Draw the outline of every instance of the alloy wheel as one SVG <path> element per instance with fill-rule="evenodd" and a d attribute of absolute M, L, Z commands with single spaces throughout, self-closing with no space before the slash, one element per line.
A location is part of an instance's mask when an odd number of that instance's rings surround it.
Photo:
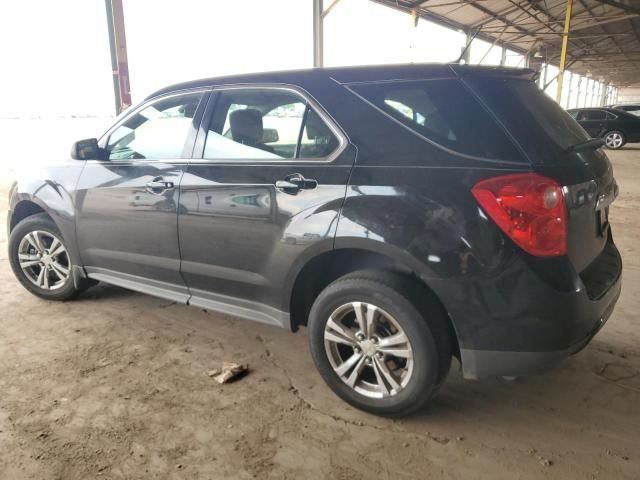
<path fill-rule="evenodd" d="M 622 145 L 624 140 L 621 134 L 616 132 L 612 132 L 612 133 L 607 134 L 605 138 L 605 143 L 607 147 L 614 149 L 620 148 Z"/>
<path fill-rule="evenodd" d="M 36 286 L 45 290 L 55 290 L 64 286 L 70 274 L 70 261 L 68 253 L 62 241 L 52 233 L 40 230 L 27 233 L 21 240 L 18 249 L 18 262 L 26 277 Z"/>
<path fill-rule="evenodd" d="M 404 389 L 410 380 L 413 372 L 414 358 L 410 341 L 397 320 L 387 312 L 373 304 L 362 302 L 353 302 L 338 307 L 327 320 L 324 332 L 324 345 L 331 366 L 340 379 L 358 393 L 371 398 L 382 398 L 395 395 Z"/>

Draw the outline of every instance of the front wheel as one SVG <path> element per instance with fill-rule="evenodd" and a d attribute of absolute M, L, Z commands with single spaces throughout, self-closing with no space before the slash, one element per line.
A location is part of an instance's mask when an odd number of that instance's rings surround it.
<path fill-rule="evenodd" d="M 337 280 L 322 291 L 312 306 L 308 322 L 310 347 L 315 364 L 323 378 L 332 390 L 345 401 L 358 408 L 378 415 L 397 416 L 409 414 L 422 406 L 437 390 L 448 371 L 451 359 L 450 339 L 446 335 L 441 311 L 436 308 L 430 309 L 427 314 L 410 299 L 408 284 L 402 277 L 379 272 L 362 271 L 354 273 Z"/>
<path fill-rule="evenodd" d="M 612 149 L 619 149 L 626 144 L 626 139 L 623 133 L 618 131 L 607 132 L 604 136 L 604 141 L 607 148 Z"/>
<path fill-rule="evenodd" d="M 75 288 L 71 272 L 71 259 L 63 236 L 53 221 L 47 215 L 39 214 L 27 218 L 18 223 L 10 234 L 9 243 L 10 264 L 15 275 L 22 285 L 29 291 L 39 297 L 50 300 L 69 300 L 80 291 Z"/>

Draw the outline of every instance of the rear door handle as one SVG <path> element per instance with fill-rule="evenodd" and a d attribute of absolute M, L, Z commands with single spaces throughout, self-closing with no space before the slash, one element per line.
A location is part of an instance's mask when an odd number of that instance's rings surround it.
<path fill-rule="evenodd" d="M 295 194 L 299 192 L 297 191 L 308 189 L 313 189 L 317 187 L 318 183 L 315 179 L 306 179 L 300 174 L 295 174 L 287 175 L 284 179 L 276 181 L 275 186 L 286 193 Z"/>
<path fill-rule="evenodd" d="M 174 183 L 169 181 L 165 181 L 161 179 L 155 179 L 145 184 L 146 189 L 151 193 L 157 194 L 161 194 L 167 190 L 170 190 L 174 188 Z"/>
<path fill-rule="evenodd" d="M 275 185 L 278 189 L 285 190 L 289 189 L 292 190 L 299 190 L 299 185 L 295 183 L 285 180 L 278 180 Z"/>

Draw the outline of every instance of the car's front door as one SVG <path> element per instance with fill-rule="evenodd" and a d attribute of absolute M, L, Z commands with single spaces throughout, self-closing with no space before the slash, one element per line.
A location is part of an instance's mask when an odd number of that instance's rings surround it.
<path fill-rule="evenodd" d="M 354 152 L 339 129 L 328 120 L 318 107 L 297 91 L 280 87 L 248 87 L 213 91 L 196 141 L 196 151 L 201 158 L 191 161 L 181 183 L 179 230 L 183 276 L 193 296 L 190 304 L 229 312 L 269 323 L 286 324 L 285 308 L 279 303 L 283 283 L 294 264 L 308 252 L 331 248 L 339 212 L 344 196 L 349 173 L 354 161 Z"/>
<path fill-rule="evenodd" d="M 186 302 L 188 291 L 180 274 L 180 260 L 177 227 L 179 185 L 193 148 L 197 126 L 208 93 L 200 91 L 168 96 L 146 103 L 115 126 L 100 142 L 108 152 L 107 160 L 88 160 L 79 180 L 76 194 L 77 236 L 81 259 L 90 277 Z"/>

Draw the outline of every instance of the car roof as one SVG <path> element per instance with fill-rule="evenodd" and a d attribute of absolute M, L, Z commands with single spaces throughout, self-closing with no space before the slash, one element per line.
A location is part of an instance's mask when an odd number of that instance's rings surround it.
<path fill-rule="evenodd" d="M 618 113 L 620 113 L 615 109 L 611 107 L 578 107 L 580 108 L 575 108 L 567 109 L 567 111 L 578 111 L 597 110 L 601 110 L 606 111 L 617 114 Z"/>
<path fill-rule="evenodd" d="M 633 119 L 635 120 L 639 118 L 626 111 L 608 107 L 583 107 L 579 108 L 567 109 L 567 112 L 575 112 L 591 110 L 598 110 L 605 111 L 610 113 L 618 118 L 627 119 Z"/>
<path fill-rule="evenodd" d="M 351 66 L 345 67 L 319 68 L 242 74 L 207 78 L 179 83 L 161 89 L 148 96 L 145 100 L 169 93 L 198 88 L 222 86 L 227 85 L 268 83 L 273 84 L 304 84 L 322 79 L 330 79 L 340 84 L 397 80 L 414 80 L 434 78 L 448 78 L 457 76 L 478 75 L 532 79 L 536 73 L 531 70 L 506 67 L 500 67 L 435 63 L 417 63 L 414 64 Z"/>

